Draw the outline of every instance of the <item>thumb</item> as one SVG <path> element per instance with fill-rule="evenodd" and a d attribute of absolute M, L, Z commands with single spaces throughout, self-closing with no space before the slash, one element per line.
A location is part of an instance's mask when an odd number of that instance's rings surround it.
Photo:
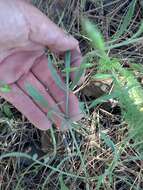
<path fill-rule="evenodd" d="M 30 29 L 30 34 L 29 36 L 32 41 L 36 42 L 48 47 L 51 51 L 53 51 L 57 53 L 61 53 L 66 51 L 67 50 L 72 50 L 77 48 L 78 46 L 78 41 L 71 36 L 66 34 L 66 33 L 55 24 L 45 15 L 42 12 L 32 5 L 22 2 L 20 7 L 29 25 Z"/>
<path fill-rule="evenodd" d="M 82 56 L 79 48 L 79 44 L 77 40 L 70 35 L 67 34 L 60 28 L 55 24 L 45 15 L 42 12 L 32 5 L 28 4 L 23 2 L 21 8 L 30 28 L 30 32 L 29 37 L 32 41 L 42 45 L 49 48 L 52 51 L 57 54 L 61 54 L 62 55 L 68 50 L 72 51 L 71 52 L 71 66 L 74 67 L 80 67 L 82 59 Z M 71 75 L 72 81 L 75 77 L 75 74 L 74 71 Z"/>

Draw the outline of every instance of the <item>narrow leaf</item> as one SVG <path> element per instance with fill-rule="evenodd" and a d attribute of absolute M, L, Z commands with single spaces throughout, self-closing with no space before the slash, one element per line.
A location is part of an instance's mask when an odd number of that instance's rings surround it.
<path fill-rule="evenodd" d="M 48 102 L 47 101 L 35 87 L 28 83 L 25 85 L 25 86 L 28 94 L 39 104 L 45 108 L 49 107 L 48 106 Z"/>
<path fill-rule="evenodd" d="M 67 51 L 65 55 L 65 61 L 66 75 L 66 115 L 68 118 L 69 114 L 69 87 L 70 73 L 68 70 L 70 69 L 71 55 L 70 51 Z"/>
<path fill-rule="evenodd" d="M 50 56 L 48 56 L 48 66 L 47 70 L 49 68 L 51 72 L 53 78 L 58 87 L 65 91 L 66 91 L 66 87 L 64 83 L 61 79 L 56 70 L 55 67 L 54 67 L 52 62 Z"/>
<path fill-rule="evenodd" d="M 91 105 L 89 106 L 89 110 L 90 109 L 97 106 L 97 105 L 109 100 L 110 99 L 117 98 L 119 96 L 119 92 L 113 92 L 113 93 L 106 95 L 103 96 L 96 99 L 97 100 L 92 101 Z"/>
<path fill-rule="evenodd" d="M 82 66 L 80 66 L 80 68 L 78 69 L 78 71 L 75 72 L 75 76 L 73 81 L 70 87 L 73 90 L 75 86 L 78 84 L 79 81 L 80 81 L 81 77 L 84 75 L 84 70 L 86 69 L 82 68 Z M 81 64 L 82 65 L 82 64 Z"/>
<path fill-rule="evenodd" d="M 130 23 L 131 23 L 135 8 L 136 2 L 136 0 L 132 0 L 125 15 L 124 14 L 121 20 L 121 22 L 117 31 L 113 37 L 113 41 L 115 39 L 117 39 L 123 35 L 127 30 L 128 26 L 129 28 Z"/>
<path fill-rule="evenodd" d="M 4 93 L 7 93 L 11 91 L 11 87 L 10 86 L 5 84 L 6 85 L 2 85 L 0 88 L 0 91 Z"/>
<path fill-rule="evenodd" d="M 13 114 L 11 110 L 9 105 L 8 104 L 4 104 L 2 107 L 4 114 L 9 118 L 10 118 L 14 115 Z"/>
<path fill-rule="evenodd" d="M 104 79 L 102 80 L 106 79 L 109 79 L 113 77 L 111 74 L 97 74 L 93 77 L 91 78 L 98 79 Z"/>
<path fill-rule="evenodd" d="M 109 137 L 109 136 L 104 133 L 99 134 L 101 135 L 101 139 L 104 140 L 105 144 L 110 148 L 111 148 L 112 151 L 115 152 L 115 146 L 113 142 Z"/>
<path fill-rule="evenodd" d="M 60 176 L 59 180 L 60 182 L 61 190 L 69 190 L 69 189 L 65 184 L 62 176 Z"/>

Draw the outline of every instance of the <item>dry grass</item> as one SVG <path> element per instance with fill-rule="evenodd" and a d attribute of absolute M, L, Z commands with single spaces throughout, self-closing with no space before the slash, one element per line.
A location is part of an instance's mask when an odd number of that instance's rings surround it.
<path fill-rule="evenodd" d="M 88 108 L 88 102 L 93 99 L 97 98 L 93 92 L 94 84 L 97 89 L 97 84 L 89 78 L 87 84 L 83 84 L 84 88 L 80 87 L 77 89 L 79 98 L 85 103 L 86 107 L 87 115 L 79 124 L 75 124 L 70 132 L 63 133 L 54 128 L 46 132 L 41 132 L 29 124 L 25 118 L 10 105 L 2 99 L 0 101 L 0 154 L 19 152 L 24 152 L 33 158 L 31 160 L 24 157 L 25 155 L 21 157 L 17 156 L 5 158 L 0 161 L 0 190 L 50 190 L 63 190 L 70 189 L 74 190 L 87 189 L 94 190 L 98 189 L 125 190 L 130 190 L 134 189 L 139 190 L 143 189 L 143 166 L 142 155 L 135 149 L 133 140 L 129 142 L 125 141 L 127 134 L 127 126 L 121 116 L 121 110 L 117 103 L 113 102 L 109 102 L 103 105 L 100 105 L 90 111 Z M 81 29 L 80 20 L 81 16 L 85 16 L 91 19 L 99 26 L 107 41 L 117 28 L 129 2 L 128 0 L 116 0 L 112 1 L 108 0 L 101 0 L 97 1 L 91 0 L 39 0 L 35 0 L 34 3 L 39 8 L 60 26 L 67 30 L 79 40 L 83 55 L 90 51 L 91 49 L 87 41 L 84 37 Z M 142 64 L 143 56 L 143 48 L 142 44 L 137 44 L 129 47 L 115 49 L 109 54 L 120 58 L 125 65 L 131 60 Z M 137 5 L 133 21 L 128 32 L 122 37 L 125 38 L 135 32 L 141 19 L 143 9 Z M 96 63 L 94 68 L 88 69 L 86 74 L 90 76 L 96 71 Z M 101 136 L 101 132 L 106 134 L 106 138 Z M 32 157 L 35 154 L 38 154 L 38 158 Z M 89 93 L 86 92 L 88 88 Z"/>

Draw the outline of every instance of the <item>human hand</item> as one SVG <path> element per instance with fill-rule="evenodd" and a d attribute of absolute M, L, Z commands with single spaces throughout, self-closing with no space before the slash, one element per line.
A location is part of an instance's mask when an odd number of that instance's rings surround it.
<path fill-rule="evenodd" d="M 57 86 L 48 67 L 47 58 L 44 54 L 45 47 L 49 48 L 53 52 L 59 55 L 63 55 L 67 50 L 71 50 L 71 64 L 74 66 L 79 67 L 81 62 L 81 55 L 77 41 L 72 36 L 68 36 L 64 31 L 59 28 L 36 8 L 30 4 L 21 0 L 1 0 L 0 3 L 0 69 L 0 80 L 2 84 L 8 84 L 11 88 L 9 92 L 4 92 L 0 91 L 0 95 L 15 106 L 19 111 L 25 115 L 30 122 L 40 129 L 45 130 L 50 127 L 52 122 L 47 117 L 46 113 L 56 106 L 57 111 L 62 114 L 65 114 L 66 110 L 66 98 L 65 91 Z M 78 121 L 81 117 L 81 112 L 79 108 L 78 100 L 74 94 L 70 91 L 69 98 L 69 116 L 71 120 Z M 44 108 L 27 94 L 26 84 L 30 84 L 37 89 L 48 103 L 49 107 Z M 62 124 L 63 118 L 59 117 L 56 113 L 52 113 L 52 120 L 59 128 Z M 74 75 L 71 76 L 73 79 Z"/>

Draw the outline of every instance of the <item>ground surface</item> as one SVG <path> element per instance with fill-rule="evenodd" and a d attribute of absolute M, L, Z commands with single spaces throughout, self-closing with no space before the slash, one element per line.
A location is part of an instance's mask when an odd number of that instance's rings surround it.
<path fill-rule="evenodd" d="M 87 117 L 83 118 L 73 130 L 65 133 L 61 132 L 54 128 L 46 132 L 41 132 L 35 128 L 16 110 L 9 104 L 0 98 L 0 154 L 17 152 L 21 152 L 31 156 L 33 160 L 27 159 L 24 154 L 21 158 L 17 155 L 11 156 L 0 161 L 0 190 L 55 190 L 65 190 L 69 189 L 76 190 L 82 190 L 87 189 L 94 190 L 99 189 L 110 190 L 129 190 L 134 189 L 139 190 L 143 189 L 143 162 L 139 152 L 132 146 L 132 141 L 127 144 L 124 149 L 124 140 L 127 135 L 127 126 L 122 118 L 120 108 L 116 102 L 109 102 L 98 106 L 91 110 L 88 109 L 88 102 L 99 97 L 110 90 L 111 86 L 111 81 L 94 81 L 89 78 L 87 82 L 75 90 L 81 101 L 85 103 L 86 107 Z M 68 31 L 79 40 L 83 56 L 92 49 L 86 39 L 84 38 L 80 23 L 81 16 L 85 16 L 95 22 L 103 33 L 107 42 L 111 36 L 115 32 L 128 6 L 131 1 L 127 0 L 101 0 L 97 1 L 93 0 L 33 0 L 34 4 L 61 27 Z M 121 59 L 124 63 L 128 63 L 128 60 L 133 59 L 138 63 L 142 63 L 143 57 L 143 48 L 142 44 L 134 44 L 127 47 L 114 49 L 110 54 Z M 143 16 L 143 10 L 138 0 L 132 22 L 129 30 L 124 37 L 125 38 L 135 32 L 137 27 Z M 90 75 L 96 71 L 96 62 L 94 67 L 87 70 L 86 75 Z M 101 137 L 101 132 L 107 135 Z M 112 146 L 115 150 L 113 154 Z M 37 158 L 35 154 L 39 154 Z"/>

